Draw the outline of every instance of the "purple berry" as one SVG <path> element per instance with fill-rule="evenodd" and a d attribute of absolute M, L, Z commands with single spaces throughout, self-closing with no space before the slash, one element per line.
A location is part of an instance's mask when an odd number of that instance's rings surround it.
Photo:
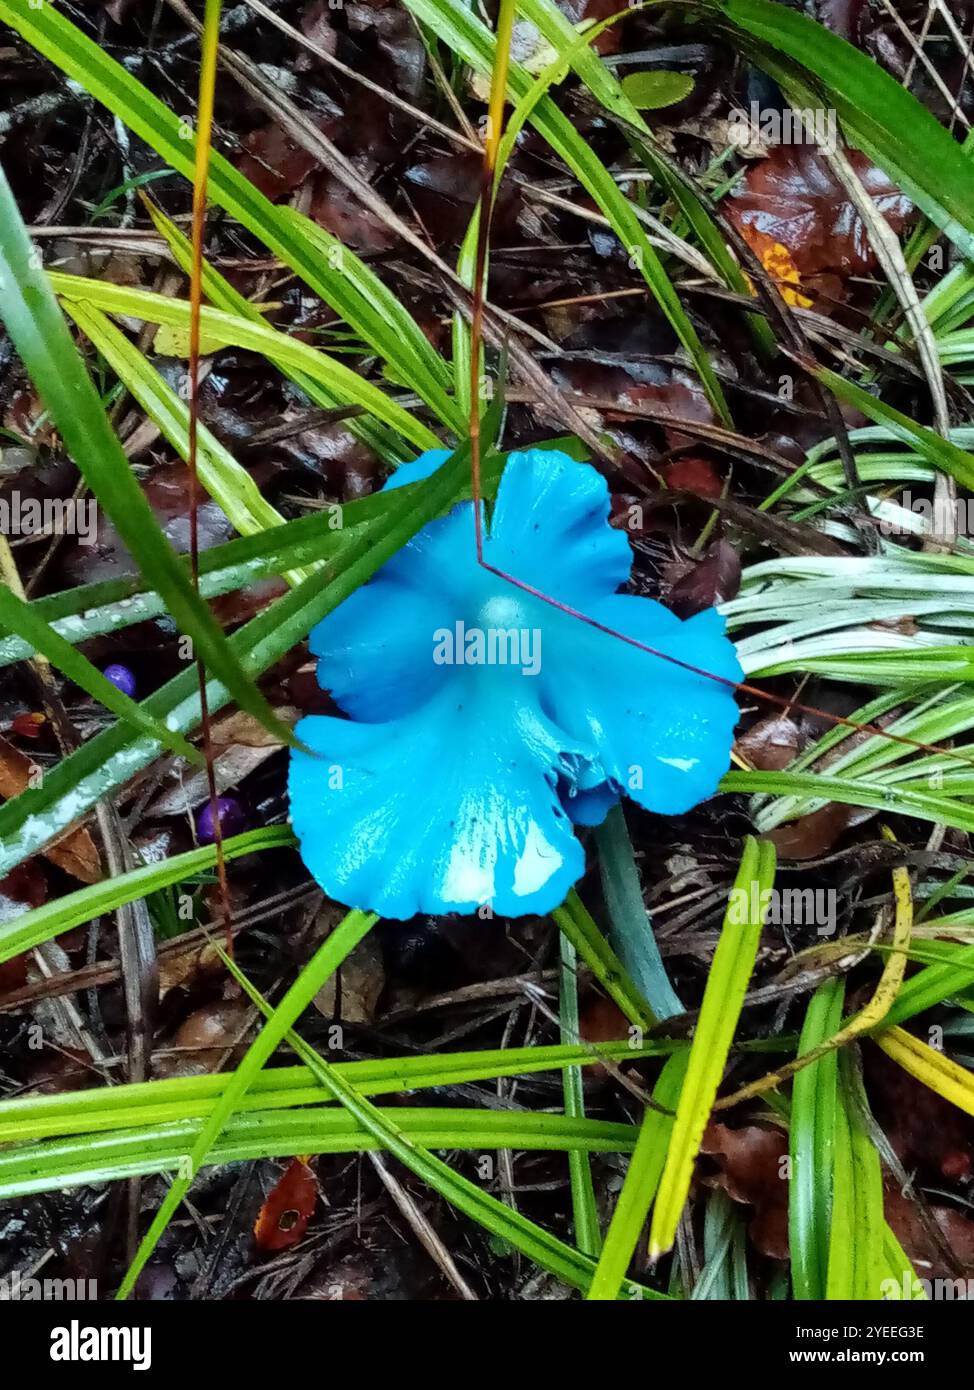
<path fill-rule="evenodd" d="M 223 837 L 229 837 L 243 831 L 246 827 L 247 818 L 244 810 L 239 801 L 231 797 L 218 797 L 216 802 L 220 830 Z M 216 837 L 212 802 L 207 801 L 197 815 L 197 835 L 199 842 L 204 844 L 213 843 Z"/>
<path fill-rule="evenodd" d="M 108 681 L 123 693 L 131 698 L 135 696 L 137 685 L 135 677 L 131 670 L 123 664 L 113 663 L 105 667 L 103 673 Z"/>

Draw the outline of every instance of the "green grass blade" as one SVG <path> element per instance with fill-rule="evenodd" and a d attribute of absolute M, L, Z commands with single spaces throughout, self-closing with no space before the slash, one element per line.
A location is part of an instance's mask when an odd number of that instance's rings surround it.
<path fill-rule="evenodd" d="M 654 1029 L 658 1020 L 573 888 L 562 907 L 552 914 L 562 934 L 568 938 L 578 954 L 633 1026 L 642 1032 Z"/>
<path fill-rule="evenodd" d="M 236 289 L 214 268 L 204 260 L 202 270 L 203 293 L 213 306 L 254 323 L 266 326 L 267 321 L 258 308 Z M 377 452 L 386 462 L 397 463 L 403 459 L 403 444 L 397 433 L 367 416 L 352 416 L 346 423 L 347 428 Z M 155 228 L 166 242 L 180 268 L 189 275 L 192 254 L 191 243 L 178 227 L 150 201 L 146 199 L 145 205 Z M 337 395 L 306 374 L 275 358 L 272 363 L 302 390 L 317 407 L 328 409 L 342 404 Z"/>
<path fill-rule="evenodd" d="M 590 1163 L 584 1151 L 570 1150 L 568 1154 L 570 1182 L 576 1246 L 584 1253 L 597 1258 L 601 1245 L 601 1231 Z M 569 1045 L 579 1040 L 579 1020 L 577 978 L 577 956 L 571 943 L 561 934 L 560 1015 L 560 1035 L 563 1044 Z M 569 1066 L 563 1070 L 564 1115 L 577 1119 L 585 1119 L 585 1106 L 581 1067 Z"/>
<path fill-rule="evenodd" d="M 674 1122 L 674 1112 L 678 1104 L 689 1060 L 689 1050 L 684 1048 L 668 1060 L 653 1091 L 653 1099 L 662 1109 L 646 1108 L 635 1149 L 612 1217 L 598 1265 L 588 1293 L 588 1299 L 596 1301 L 615 1300 L 641 1235 L 649 1209 L 656 1195 L 666 1159 Z"/>
<path fill-rule="evenodd" d="M 68 313 L 185 462 L 188 456 L 189 408 L 134 344 L 99 310 L 79 301 L 68 303 Z M 242 536 L 284 525 L 284 517 L 265 499 L 249 474 L 201 422 L 198 427 L 198 470 L 201 483 Z"/>
<path fill-rule="evenodd" d="M 636 864 L 622 806 L 612 807 L 605 821 L 595 831 L 605 903 L 611 925 L 610 938 L 622 963 L 649 1004 L 654 1016 L 663 1020 L 684 1011 L 667 974 L 643 898 Z"/>
<path fill-rule="evenodd" d="M 798 1072 L 794 1078 L 790 1130 L 789 1242 L 793 1291 L 797 1300 L 821 1300 L 825 1298 L 831 1222 L 831 1197 L 836 1121 L 838 1052 L 833 1052 Z M 845 982 L 836 978 L 819 987 L 809 1004 L 797 1051 L 804 1054 L 840 1030 Z"/>
<path fill-rule="evenodd" d="M 755 959 L 763 925 L 764 893 L 774 885 L 775 853 L 773 844 L 748 837 L 712 964 L 691 1049 L 686 1079 L 682 1089 L 651 1225 L 650 1254 L 654 1259 L 672 1246 L 689 1190 L 693 1167 L 724 1070 Z"/>
<path fill-rule="evenodd" d="M 216 862 L 216 847 L 207 845 L 143 866 L 64 895 L 11 920 L 0 922 L 0 964 L 58 935 L 159 889 L 192 877 L 214 866 Z M 294 836 L 287 826 L 275 826 L 247 832 L 224 841 L 225 857 L 229 860 L 244 854 L 294 845 Z"/>
<path fill-rule="evenodd" d="M 70 1135 L 120 1131 L 138 1126 L 199 1120 L 213 1112 L 233 1073 L 218 1073 L 96 1088 L 60 1095 L 36 1095 L 0 1101 L 0 1144 Z M 634 1050 L 625 1043 L 532 1046 L 382 1058 L 333 1064 L 363 1093 L 371 1096 L 486 1081 L 637 1057 L 664 1057 L 675 1048 L 685 1051 L 685 1044 L 649 1042 Z M 274 1067 L 260 1073 L 238 1104 L 238 1110 L 284 1108 L 331 1102 L 307 1066 Z"/>
<path fill-rule="evenodd" d="M 360 406 L 422 449 L 440 447 L 440 441 L 416 418 L 385 395 L 383 391 L 334 358 L 266 324 L 205 306 L 200 313 L 201 334 L 209 341 L 262 353 L 271 361 L 285 363 L 322 384 L 340 403 Z M 70 302 L 91 305 L 106 312 L 130 316 L 188 330 L 190 319 L 190 303 L 149 291 L 53 272 L 48 277 L 58 296 Z"/>

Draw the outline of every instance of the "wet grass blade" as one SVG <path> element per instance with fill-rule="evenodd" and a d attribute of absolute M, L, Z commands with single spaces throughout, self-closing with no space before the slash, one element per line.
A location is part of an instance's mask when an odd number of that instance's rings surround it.
<path fill-rule="evenodd" d="M 725 1067 L 756 956 L 763 924 L 765 891 L 773 886 L 775 871 L 775 850 L 771 842 L 747 838 L 707 982 L 699 1019 L 692 1042 L 687 1074 L 681 1093 L 653 1215 L 650 1236 L 650 1256 L 654 1259 L 672 1246 L 680 1218 L 688 1196 L 693 1167 Z"/>
<path fill-rule="evenodd" d="M 684 1048 L 667 1061 L 653 1092 L 653 1100 L 661 1109 L 646 1107 L 635 1149 L 614 1211 L 588 1295 L 589 1301 L 617 1300 L 621 1285 L 640 1238 L 648 1212 L 656 1195 L 673 1129 L 674 1117 L 689 1060 L 689 1050 Z"/>
<path fill-rule="evenodd" d="M 266 327 L 267 320 L 257 307 L 238 291 L 214 268 L 204 261 L 202 268 L 203 292 L 212 306 Z M 403 443 L 396 432 L 367 416 L 350 416 L 345 426 L 377 452 L 386 462 L 396 463 L 403 460 Z M 148 199 L 144 197 L 143 202 L 156 230 L 165 240 L 177 263 L 185 273 L 189 274 L 192 252 L 191 244 L 178 227 Z M 316 406 L 327 409 L 344 405 L 336 392 L 330 391 L 313 378 L 276 358 L 269 358 L 278 369 L 298 386 Z"/>
<path fill-rule="evenodd" d="M 586 1152 L 578 1150 L 569 1150 L 568 1157 L 575 1243 L 583 1253 L 597 1257 L 601 1246 L 601 1232 L 591 1168 Z M 577 976 L 577 958 L 573 945 L 560 934 L 561 960 L 560 989 L 560 1036 L 563 1044 L 570 1045 L 579 1040 L 579 1022 Z M 562 1079 L 565 1116 L 585 1119 L 585 1105 L 581 1067 L 569 1066 L 563 1070 Z"/>
<path fill-rule="evenodd" d="M 790 1126 L 789 1242 L 792 1284 L 796 1300 L 821 1300 L 825 1298 L 831 1218 L 832 1177 L 835 1146 L 838 1053 L 833 1051 L 794 1076 Z M 799 1043 L 799 1053 L 808 1052 L 839 1031 L 841 1024 L 845 981 L 836 978 L 819 987 L 809 1004 Z"/>
<path fill-rule="evenodd" d="M 974 455 L 883 402 L 853 382 L 826 368 L 815 368 L 814 375 L 840 400 L 853 406 L 877 424 L 886 427 L 893 437 L 913 450 L 921 457 L 968 488 L 974 488 Z M 974 167 L 968 164 L 969 180 L 974 184 Z"/>
<path fill-rule="evenodd" d="M 881 1286 L 888 1270 L 884 1250 L 886 1229 L 883 1212 L 882 1170 L 879 1155 L 860 1119 L 851 1077 L 847 1073 L 848 1058 L 840 1059 L 835 1130 L 832 1206 L 826 1297 L 830 1301 L 875 1301 L 881 1298 Z"/>
<path fill-rule="evenodd" d="M 811 772 L 734 772 L 725 775 L 721 782 L 722 791 L 734 792 L 768 793 L 776 795 L 803 795 L 821 802 L 833 801 L 899 813 L 935 823 L 945 823 L 958 829 L 974 831 L 974 806 L 960 799 L 896 785 L 871 781 L 863 777 L 841 777 Z"/>
<path fill-rule="evenodd" d="M 112 369 L 184 461 L 188 458 L 189 408 L 142 353 L 101 311 L 79 301 L 69 304 L 68 312 Z M 201 423 L 198 427 L 198 466 L 200 481 L 240 534 L 247 535 L 283 525 L 285 518 L 263 496 L 250 475 Z"/>
<path fill-rule="evenodd" d="M 0 1144 L 68 1135 L 121 1131 L 140 1125 L 158 1125 L 201 1119 L 210 1113 L 232 1079 L 232 1073 L 210 1074 L 104 1087 L 60 1095 L 38 1095 L 0 1101 Z M 598 1045 L 523 1047 L 383 1058 L 332 1064 L 363 1093 L 371 1096 L 494 1080 L 500 1077 L 527 1075 L 632 1056 L 664 1056 L 670 1044 L 649 1042 L 633 1054 L 626 1043 L 611 1042 Z M 266 1069 L 256 1077 L 236 1111 L 283 1108 L 330 1102 L 307 1066 Z"/>
<path fill-rule="evenodd" d="M 552 915 L 561 932 L 570 941 L 577 953 L 633 1026 L 641 1032 L 650 1030 L 656 1026 L 658 1020 L 632 979 L 578 896 L 573 888 L 561 908 L 557 909 Z"/>
<path fill-rule="evenodd" d="M 888 1056 L 911 1075 L 949 1102 L 970 1115 L 974 1115 L 974 1074 L 916 1037 L 897 1027 L 887 1029 L 876 1035 L 875 1042 Z"/>
<path fill-rule="evenodd" d="M 422 449 L 440 447 L 441 441 L 414 416 L 386 396 L 383 391 L 338 360 L 266 324 L 205 306 L 200 313 L 201 332 L 209 343 L 243 348 L 261 353 L 273 362 L 285 363 L 322 384 L 342 404 L 360 406 Z M 58 296 L 70 302 L 91 305 L 108 313 L 124 315 L 188 330 L 190 322 L 190 303 L 149 291 L 118 286 L 109 283 L 53 272 L 48 277 Z"/>
<path fill-rule="evenodd" d="M 611 925 L 610 940 L 624 966 L 645 998 L 656 1017 L 662 1020 L 683 1012 L 683 1007 L 668 977 L 653 930 L 651 919 L 643 900 L 639 877 L 623 809 L 621 804 L 612 808 L 602 825 L 595 830 L 605 903 Z"/>

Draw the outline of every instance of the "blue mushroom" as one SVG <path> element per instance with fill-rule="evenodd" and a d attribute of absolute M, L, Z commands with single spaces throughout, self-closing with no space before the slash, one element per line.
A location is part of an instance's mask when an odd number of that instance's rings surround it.
<path fill-rule="evenodd" d="M 295 731 L 312 753 L 293 751 L 289 779 L 291 818 L 306 866 L 331 898 L 393 919 L 482 909 L 509 916 L 548 912 L 560 904 L 585 867 L 574 824 L 597 825 L 623 794 L 660 815 L 683 813 L 713 793 L 727 768 L 737 708 L 730 686 L 683 669 L 587 624 L 485 570 L 475 559 L 473 503 L 463 503 L 424 529 L 310 634 L 311 651 L 319 658 L 318 679 L 349 718 L 308 716 Z M 609 525 L 609 494 L 602 475 L 557 450 L 531 450 L 509 455 L 483 546 L 485 561 L 603 625 L 729 682 L 741 680 L 741 669 L 720 615 L 710 609 L 684 622 L 654 600 L 617 593 L 630 577 L 631 553 L 626 535 Z M 433 451 L 399 469 L 387 487 L 418 481 L 446 462 L 447 452 Z"/>

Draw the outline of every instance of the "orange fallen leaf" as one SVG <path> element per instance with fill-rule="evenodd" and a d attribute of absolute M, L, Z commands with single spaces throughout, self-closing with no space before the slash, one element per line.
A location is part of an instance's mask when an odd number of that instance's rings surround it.
<path fill-rule="evenodd" d="M 257 1248 L 265 1252 L 275 1252 L 289 1248 L 298 1242 L 304 1234 L 314 1211 L 317 1198 L 317 1182 L 308 1162 L 302 1158 L 293 1158 L 262 1206 L 254 1227 L 254 1234 Z"/>

